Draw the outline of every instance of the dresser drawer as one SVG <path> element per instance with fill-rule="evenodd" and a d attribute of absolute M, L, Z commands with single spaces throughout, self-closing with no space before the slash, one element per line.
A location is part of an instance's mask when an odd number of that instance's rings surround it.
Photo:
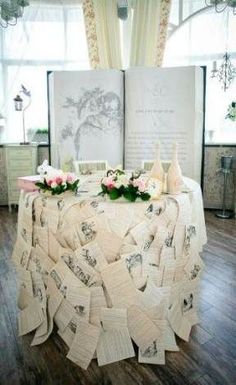
<path fill-rule="evenodd" d="M 32 159 L 32 158 L 28 159 L 18 159 L 17 161 L 14 159 L 9 159 L 8 162 L 9 170 L 27 170 L 32 169 L 33 164 Z"/>
<path fill-rule="evenodd" d="M 7 154 L 8 160 L 30 160 L 32 157 L 32 153 L 33 149 L 31 148 L 22 148 L 18 147 L 20 148 L 8 148 L 7 150 Z"/>
<path fill-rule="evenodd" d="M 26 176 L 30 175 L 35 174 L 35 170 L 31 167 L 23 168 L 24 167 L 17 169 L 11 169 L 8 173 L 8 179 L 18 179 L 16 178 Z"/>

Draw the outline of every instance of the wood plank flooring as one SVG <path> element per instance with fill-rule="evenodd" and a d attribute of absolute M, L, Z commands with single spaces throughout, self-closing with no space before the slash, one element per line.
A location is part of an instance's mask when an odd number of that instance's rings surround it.
<path fill-rule="evenodd" d="M 206 218 L 208 237 L 208 243 L 204 249 L 203 258 L 206 266 L 201 284 L 200 297 L 200 323 L 193 327 L 189 344 L 178 339 L 180 352 L 167 352 L 165 366 L 139 364 L 136 357 L 99 368 L 94 360 L 87 371 L 81 369 L 66 359 L 65 354 L 67 349 L 55 332 L 42 346 L 30 348 L 32 334 L 19 338 L 17 334 L 17 307 L 16 303 L 17 283 L 15 269 L 10 260 L 12 249 L 16 236 L 16 225 L 17 213 L 8 214 L 7 208 L 0 207 L 0 385 L 167 385 L 236 385 L 236 223 L 235 219 L 227 220 L 216 219 L 213 212 L 206 212 Z"/>

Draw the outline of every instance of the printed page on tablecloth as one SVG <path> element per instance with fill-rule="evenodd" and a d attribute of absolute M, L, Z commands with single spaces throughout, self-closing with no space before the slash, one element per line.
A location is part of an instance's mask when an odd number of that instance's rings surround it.
<path fill-rule="evenodd" d="M 53 166 L 69 170 L 73 170 L 73 160 L 107 160 L 110 165 L 114 166 L 123 162 L 123 115 L 124 111 L 123 102 L 123 72 L 113 69 L 108 70 L 84 71 L 55 71 L 48 74 L 50 121 L 51 152 L 52 162 Z"/>
<path fill-rule="evenodd" d="M 179 161 L 184 175 L 188 176 L 200 182 L 201 178 L 202 146 L 204 113 L 203 96 L 203 85 L 204 83 L 203 68 L 191 66 L 189 67 L 161 68 L 152 68 L 138 67 L 128 69 L 125 73 L 125 109 L 126 113 L 125 136 L 125 168 L 130 169 L 134 169 L 141 166 L 142 160 L 151 160 L 155 159 L 156 144 L 159 139 L 161 143 L 161 156 L 163 160 L 170 160 L 172 157 L 172 143 L 176 141 L 179 145 Z"/>
<path fill-rule="evenodd" d="M 100 366 L 125 359 L 131 357 L 135 356 L 133 347 L 129 333 L 127 323 L 127 310 L 123 309 L 111 308 L 113 309 L 105 308 L 101 308 L 101 323 L 102 327 L 100 337 L 98 343 L 97 349 L 97 353 L 98 365 Z"/>

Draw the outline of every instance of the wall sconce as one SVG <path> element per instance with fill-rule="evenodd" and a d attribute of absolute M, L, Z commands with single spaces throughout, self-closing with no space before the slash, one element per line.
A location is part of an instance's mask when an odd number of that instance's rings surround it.
<path fill-rule="evenodd" d="M 22 85 L 21 84 L 21 88 L 20 93 L 21 93 L 28 98 L 28 102 L 26 99 L 24 101 L 22 98 L 19 94 L 13 99 L 14 101 L 15 111 L 22 111 L 23 127 L 23 142 L 19 142 L 21 143 L 19 144 L 26 145 L 30 143 L 26 141 L 25 122 L 25 110 L 30 106 L 31 102 L 31 92 L 28 90 Z"/>

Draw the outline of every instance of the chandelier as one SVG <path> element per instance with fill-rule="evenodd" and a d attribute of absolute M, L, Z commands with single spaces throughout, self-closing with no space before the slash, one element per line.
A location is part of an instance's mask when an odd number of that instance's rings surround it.
<path fill-rule="evenodd" d="M 27 6 L 29 6 L 29 1 L 25 0 L 0 0 L 0 26 L 4 28 L 5 28 L 9 25 L 16 25 L 17 21 L 17 19 L 23 15 L 24 9 Z"/>
<path fill-rule="evenodd" d="M 218 78 L 218 79 L 222 85 L 223 90 L 226 91 L 229 87 L 231 83 L 236 75 L 236 69 L 231 62 L 230 57 L 230 55 L 226 52 L 223 56 L 223 61 L 218 69 L 217 68 L 217 63 L 215 60 L 213 63 L 213 68 L 211 72 L 212 73 L 211 77 L 214 78 Z"/>
<path fill-rule="evenodd" d="M 232 9 L 232 11 L 235 16 L 236 14 L 236 0 L 205 0 L 205 4 L 208 6 L 214 6 L 216 12 L 219 13 L 223 12 L 227 7 L 233 8 Z"/>

